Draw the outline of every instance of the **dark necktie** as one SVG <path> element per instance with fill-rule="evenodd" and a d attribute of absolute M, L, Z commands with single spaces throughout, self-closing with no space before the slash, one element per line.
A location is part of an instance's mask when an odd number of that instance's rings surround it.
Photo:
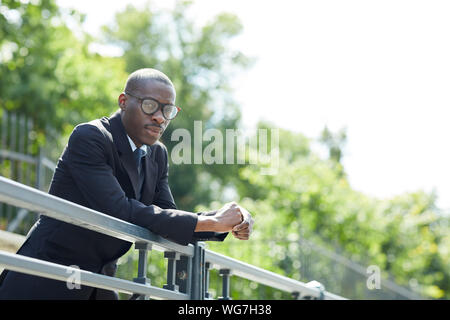
<path fill-rule="evenodd" d="M 139 148 L 138 148 L 133 152 L 134 156 L 135 162 L 137 168 L 138 176 L 138 193 L 136 196 L 136 197 L 139 201 L 141 197 L 141 191 L 144 180 L 144 175 L 142 163 L 142 157 L 144 153 L 144 151 Z"/>
<path fill-rule="evenodd" d="M 142 170 L 142 161 L 141 161 L 143 153 L 142 149 L 138 148 L 133 152 L 136 165 L 138 171 L 138 175 L 140 175 Z"/>

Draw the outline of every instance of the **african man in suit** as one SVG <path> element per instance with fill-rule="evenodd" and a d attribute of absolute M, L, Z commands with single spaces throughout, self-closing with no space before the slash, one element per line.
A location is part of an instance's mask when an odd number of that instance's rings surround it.
<path fill-rule="evenodd" d="M 177 115 L 179 108 L 175 106 L 175 88 L 168 77 L 155 69 L 140 69 L 130 75 L 125 85 L 125 90 L 118 97 L 119 110 L 110 117 L 104 117 L 75 127 L 57 164 L 49 191 L 53 195 L 106 214 L 146 228 L 163 237 L 182 245 L 201 240 L 223 241 L 229 231 L 238 239 L 248 240 L 254 223 L 249 212 L 235 203 L 227 204 L 217 211 L 194 213 L 177 209 L 168 183 L 168 152 L 164 145 L 158 141 L 173 118 Z M 17 253 L 23 255 L 65 265 L 75 265 L 85 270 L 114 276 L 117 260 L 129 250 L 131 243 L 42 215 L 29 232 L 26 240 Z M 69 289 L 65 282 L 5 270 L 0 276 L 0 299 L 118 299 L 118 294 L 111 291 L 82 286 L 78 289 Z"/>

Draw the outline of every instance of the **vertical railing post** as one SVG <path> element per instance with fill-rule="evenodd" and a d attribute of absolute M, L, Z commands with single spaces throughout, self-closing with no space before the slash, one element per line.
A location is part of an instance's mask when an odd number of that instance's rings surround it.
<path fill-rule="evenodd" d="M 180 258 L 176 262 L 176 276 L 175 283 L 178 287 L 178 290 L 183 293 L 189 294 L 191 293 L 192 263 L 192 257 L 184 255 L 180 255 Z"/>
<path fill-rule="evenodd" d="M 21 114 L 18 119 L 19 126 L 18 145 L 18 153 L 23 154 L 25 154 L 24 150 L 26 135 L 29 133 L 24 130 L 26 130 L 25 125 L 25 117 Z M 17 181 L 21 183 L 24 183 L 24 175 L 23 171 L 24 167 L 24 162 L 20 160 L 18 160 L 18 174 Z"/>
<path fill-rule="evenodd" d="M 191 300 L 204 300 L 205 295 L 204 280 L 203 281 L 205 264 L 204 265 L 205 249 L 205 243 L 201 242 L 196 242 L 194 246 L 194 255 L 192 260 L 191 295 Z"/>
<path fill-rule="evenodd" d="M 141 284 L 150 285 L 151 283 L 150 279 L 147 278 L 147 269 L 148 257 L 148 253 L 151 249 L 151 245 L 147 243 L 141 242 L 135 242 L 135 249 L 140 251 L 139 252 L 138 269 L 138 273 L 137 277 L 133 279 L 133 281 Z M 134 294 L 130 299 L 143 300 L 149 300 L 149 296 Z"/>
<path fill-rule="evenodd" d="M 219 297 L 219 300 L 231 300 L 230 293 L 230 282 L 231 270 L 229 269 L 220 269 L 219 272 L 219 274 L 222 278 L 222 297 Z"/>
<path fill-rule="evenodd" d="M 44 167 L 42 163 L 43 153 L 42 149 L 43 148 L 39 147 L 38 156 L 37 154 L 36 161 L 36 178 L 35 185 L 36 189 L 41 190 L 41 188 L 43 185 L 43 179 Z"/>
<path fill-rule="evenodd" d="M 17 128 L 17 118 L 16 113 L 12 113 L 11 115 L 10 130 L 10 150 L 14 152 L 17 152 L 16 144 L 17 138 L 16 140 Z M 15 180 L 17 179 L 16 172 L 16 163 L 17 159 L 11 158 L 10 175 L 10 179 Z"/>
<path fill-rule="evenodd" d="M 205 262 L 205 278 L 204 276 L 205 282 L 204 286 L 205 290 L 205 299 L 212 299 L 212 295 L 208 292 L 209 288 L 210 280 L 210 273 L 209 271 L 211 267 L 211 263 L 209 262 Z"/>
<path fill-rule="evenodd" d="M 176 261 L 180 259 L 180 253 L 175 252 L 171 251 L 168 251 L 164 252 L 164 257 L 168 259 L 167 278 L 167 284 L 164 285 L 163 288 L 168 290 L 177 291 L 177 293 L 179 289 L 177 284 L 176 286 Z"/>

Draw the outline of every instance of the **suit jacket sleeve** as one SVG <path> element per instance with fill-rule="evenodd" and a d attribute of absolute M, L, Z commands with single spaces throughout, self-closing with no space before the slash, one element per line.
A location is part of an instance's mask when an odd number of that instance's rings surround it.
<path fill-rule="evenodd" d="M 165 163 L 163 172 L 157 184 L 157 188 L 158 192 L 154 200 L 153 204 L 165 209 L 176 209 L 176 205 L 172 195 L 168 181 L 168 173 L 169 171 L 168 154 L 167 150 L 164 146 L 164 154 L 165 159 L 161 162 Z M 192 237 L 191 242 L 198 241 L 223 241 L 228 234 L 228 232 L 224 233 L 210 232 L 195 232 Z M 214 215 L 217 211 L 213 211 L 209 212 L 202 212 L 196 214 L 198 215 Z"/>
<path fill-rule="evenodd" d="M 107 158 L 108 150 L 107 139 L 97 127 L 89 124 L 84 124 L 76 127 L 70 137 L 65 154 L 66 162 L 76 187 L 80 190 L 92 209 L 143 227 L 170 240 L 186 246 L 192 239 L 198 218 L 196 214 L 171 208 L 163 209 L 156 205 L 147 206 L 136 200 L 127 197 L 113 173 L 112 166 L 108 163 L 114 160 Z M 156 203 L 163 205 L 167 203 L 162 200 Z"/>

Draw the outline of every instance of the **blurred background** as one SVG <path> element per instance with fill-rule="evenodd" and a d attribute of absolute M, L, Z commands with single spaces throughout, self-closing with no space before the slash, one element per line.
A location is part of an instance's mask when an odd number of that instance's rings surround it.
<path fill-rule="evenodd" d="M 0 0 L 0 174 L 47 192 L 55 165 L 75 125 L 113 113 L 128 74 L 139 68 L 150 67 L 161 70 L 171 78 L 177 90 L 177 103 L 183 110 L 166 131 L 163 140 L 170 152 L 176 143 L 169 138 L 175 129 L 184 128 L 193 133 L 194 121 L 202 120 L 205 128 L 245 130 L 247 139 L 256 134 L 258 128 L 279 129 L 280 166 L 276 175 L 261 175 L 258 165 L 204 165 L 171 164 L 169 181 L 178 207 L 184 210 L 198 211 L 219 208 L 225 201 L 236 200 L 252 213 L 256 222 L 252 240 L 243 242 L 230 237 L 223 243 L 208 243 L 209 249 L 301 281 L 318 280 L 330 292 L 354 299 L 450 299 L 450 149 L 446 147 L 450 131 L 449 120 L 450 48 L 450 4 L 445 1 L 234 1 L 138 1 Z M 25 236 L 38 215 L 0 203 L 0 229 Z M 232 297 L 236 299 L 288 299 L 287 294 L 247 281 L 232 278 Z M 161 254 L 154 252 L 148 269 L 152 284 L 165 284 L 165 262 Z M 131 279 L 137 271 L 136 253 L 131 249 L 120 261 L 119 277 Z M 382 279 L 380 289 L 368 290 L 368 266 L 380 267 Z M 220 279 L 213 271 L 210 292 L 219 296 Z"/>

